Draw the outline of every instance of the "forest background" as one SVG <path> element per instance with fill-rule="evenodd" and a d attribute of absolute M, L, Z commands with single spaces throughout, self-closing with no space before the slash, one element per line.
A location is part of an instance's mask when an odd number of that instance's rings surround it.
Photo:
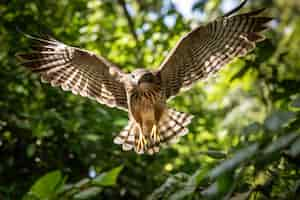
<path fill-rule="evenodd" d="M 236 59 L 228 65 L 215 77 L 197 84 L 193 88 L 170 101 L 169 105 L 181 111 L 191 113 L 195 116 L 189 128 L 190 133 L 181 139 L 179 143 L 164 149 L 154 156 L 138 155 L 133 152 L 122 152 L 119 146 L 113 144 L 113 139 L 127 122 L 127 113 L 101 105 L 96 102 L 68 93 L 41 83 L 38 77 L 19 65 L 15 57 L 16 52 L 28 52 L 30 41 L 19 30 L 35 35 L 46 33 L 67 44 L 88 49 L 108 58 L 128 72 L 138 67 L 157 68 L 180 37 L 198 25 L 207 23 L 239 4 L 238 0 L 191 0 L 187 1 L 173 0 L 158 1 L 154 0 L 42 0 L 2 0 L 0 6 L 0 199 L 160 199 L 229 199 L 233 200 L 252 199 L 295 199 L 300 196 L 300 140 L 299 136 L 300 118 L 300 0 L 252 0 L 240 11 L 241 13 L 264 7 L 269 8 L 262 14 L 276 18 L 270 23 L 270 30 L 265 33 L 267 40 L 257 45 L 256 49 L 245 57 Z"/>

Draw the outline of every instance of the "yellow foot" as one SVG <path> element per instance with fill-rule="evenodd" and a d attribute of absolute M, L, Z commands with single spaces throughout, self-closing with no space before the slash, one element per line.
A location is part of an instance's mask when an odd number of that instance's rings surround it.
<path fill-rule="evenodd" d="M 139 135 L 139 138 L 136 145 L 137 152 L 138 152 L 142 153 L 144 150 L 145 145 L 146 147 L 147 141 L 145 137 L 141 132 Z"/>
<path fill-rule="evenodd" d="M 151 132 L 150 137 L 154 142 L 159 142 L 160 141 L 160 137 L 158 132 L 158 128 L 155 124 L 152 128 Z"/>

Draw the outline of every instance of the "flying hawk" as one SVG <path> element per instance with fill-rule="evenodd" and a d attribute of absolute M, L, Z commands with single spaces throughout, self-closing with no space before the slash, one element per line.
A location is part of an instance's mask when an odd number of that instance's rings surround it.
<path fill-rule="evenodd" d="M 262 9 L 242 14 L 233 15 L 242 5 L 229 13 L 205 25 L 202 25 L 183 36 L 157 70 L 138 69 L 128 74 L 123 72 L 115 65 L 106 59 L 91 52 L 78 48 L 69 46 L 52 38 L 38 38 L 30 36 L 33 41 L 32 52 L 18 54 L 22 65 L 41 75 L 42 80 L 48 82 L 53 86 L 59 86 L 63 89 L 82 96 L 90 98 L 111 107 L 116 107 L 128 112 L 129 118 L 129 124 L 114 138 L 114 143 L 122 145 L 123 150 L 133 150 L 139 153 L 147 153 L 152 154 L 158 152 L 162 143 L 174 143 L 179 137 L 189 133 L 187 128 L 193 116 L 180 112 L 168 107 L 166 102 L 169 98 L 178 94 L 181 89 L 188 88 L 197 81 L 205 79 L 210 75 L 218 71 L 236 57 L 244 55 L 255 48 L 255 44 L 263 40 L 264 36 L 260 34 L 266 28 L 266 24 L 273 18 L 257 16 L 264 10 Z"/>

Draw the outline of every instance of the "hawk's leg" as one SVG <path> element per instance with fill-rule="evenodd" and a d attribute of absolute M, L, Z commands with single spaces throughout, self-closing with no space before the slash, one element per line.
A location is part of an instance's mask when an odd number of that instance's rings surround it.
<path fill-rule="evenodd" d="M 157 125 L 155 124 L 154 124 L 151 131 L 150 136 L 151 139 L 155 142 L 159 142 L 160 141 L 159 130 Z"/>
<path fill-rule="evenodd" d="M 136 148 L 137 152 L 143 152 L 145 145 L 146 147 L 147 141 L 144 135 L 143 134 L 141 127 L 139 125 L 139 132 L 138 139 L 136 143 Z"/>

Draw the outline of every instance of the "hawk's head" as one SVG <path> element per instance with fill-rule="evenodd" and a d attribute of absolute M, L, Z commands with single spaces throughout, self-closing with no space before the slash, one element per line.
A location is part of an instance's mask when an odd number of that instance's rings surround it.
<path fill-rule="evenodd" d="M 154 84 L 156 79 L 155 75 L 150 71 L 145 69 L 137 69 L 131 73 L 130 76 L 131 82 L 135 85 L 139 87 L 143 85 L 144 84 Z"/>

